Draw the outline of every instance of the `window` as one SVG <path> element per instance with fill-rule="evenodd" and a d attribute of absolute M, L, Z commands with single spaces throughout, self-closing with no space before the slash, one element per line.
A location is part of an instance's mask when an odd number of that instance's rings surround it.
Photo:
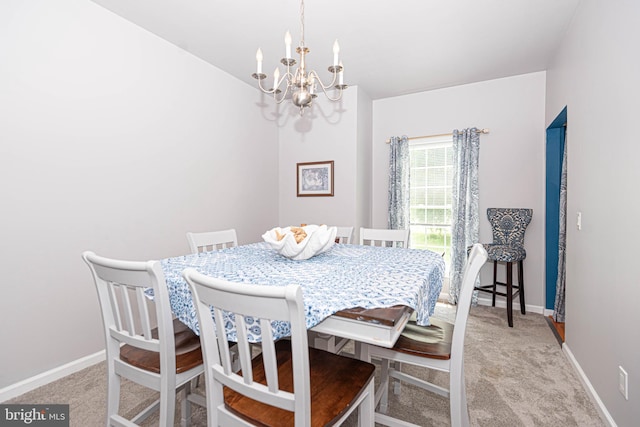
<path fill-rule="evenodd" d="M 433 137 L 410 141 L 410 248 L 428 249 L 444 255 L 445 261 L 448 267 L 450 260 L 452 194 L 453 172 L 453 158 L 452 137 L 438 138 Z"/>

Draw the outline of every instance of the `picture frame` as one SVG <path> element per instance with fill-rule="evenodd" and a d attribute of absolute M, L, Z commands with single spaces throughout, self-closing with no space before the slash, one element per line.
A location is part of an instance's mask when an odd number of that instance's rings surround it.
<path fill-rule="evenodd" d="M 297 197 L 309 197 L 334 196 L 334 161 L 319 161 L 315 162 L 297 163 Z"/>

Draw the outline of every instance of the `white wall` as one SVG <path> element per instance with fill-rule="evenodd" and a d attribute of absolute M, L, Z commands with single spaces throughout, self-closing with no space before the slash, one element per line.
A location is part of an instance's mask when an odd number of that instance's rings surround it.
<path fill-rule="evenodd" d="M 279 175 L 280 193 L 279 224 L 273 224 L 282 226 L 297 225 L 303 223 L 358 227 L 362 218 L 362 206 L 370 206 L 366 191 L 362 191 L 369 166 L 362 164 L 361 159 L 366 158 L 370 148 L 370 127 L 371 119 L 369 98 L 356 87 L 351 87 L 343 93 L 342 99 L 338 102 L 331 102 L 321 94 L 314 101 L 314 105 L 300 117 L 299 110 L 289 104 L 282 104 L 279 109 L 282 113 L 278 121 L 279 129 L 279 146 L 280 170 Z M 334 161 L 334 197 L 297 197 L 296 188 L 296 164 L 302 162 Z"/>
<path fill-rule="evenodd" d="M 277 127 L 263 120 L 259 110 L 248 108 L 255 100 L 256 90 L 87 0 L 4 0 L 0 4 L 0 198 L 2 205 L 0 225 L 2 280 L 0 286 L 0 388 L 104 349 L 99 308 L 88 268 L 82 263 L 80 253 L 88 248 L 104 255 L 132 259 L 158 259 L 188 252 L 185 232 L 235 227 L 242 243 L 258 241 L 263 230 L 277 221 L 278 164 Z"/>
<path fill-rule="evenodd" d="M 528 74 L 374 101 L 373 106 L 373 227 L 387 228 L 388 145 L 384 142 L 391 136 L 420 136 L 445 133 L 469 127 L 489 128 L 491 133 L 481 136 L 479 183 L 480 237 L 481 241 L 489 243 L 492 239 L 491 229 L 486 216 L 486 209 L 490 207 L 515 207 L 532 208 L 535 213 L 526 233 L 525 245 L 527 252 L 525 271 L 526 304 L 536 311 L 544 307 L 544 103 L 545 72 Z M 483 268 L 481 280 L 488 283 L 491 279 L 491 269 L 489 264 Z"/>
<path fill-rule="evenodd" d="M 372 193 L 372 158 L 373 142 L 372 131 L 373 107 L 371 98 L 361 89 L 358 93 L 358 137 L 357 160 L 356 173 L 357 177 L 355 198 L 356 202 L 356 222 L 353 224 L 355 228 L 352 242 L 359 242 L 359 227 L 369 227 L 371 223 Z"/>
<path fill-rule="evenodd" d="M 546 118 L 547 125 L 566 105 L 568 118 L 568 215 L 566 306 L 566 349 L 572 354 L 618 426 L 636 426 L 640 417 L 640 310 L 640 288 L 637 269 L 638 235 L 637 219 L 640 205 L 636 187 L 640 179 L 640 147 L 635 129 L 640 115 L 640 60 L 636 54 L 640 35 L 640 3 L 628 0 L 607 1 L 584 0 L 578 8 L 566 37 L 548 71 Z M 618 390 L 618 366 L 622 366 L 629 374 L 629 400 L 625 400 Z M 576 213 L 582 211 L 582 231 L 575 228 Z"/>

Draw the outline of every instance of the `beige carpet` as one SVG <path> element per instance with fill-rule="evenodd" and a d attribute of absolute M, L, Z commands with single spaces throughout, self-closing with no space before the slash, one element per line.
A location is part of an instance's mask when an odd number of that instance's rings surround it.
<path fill-rule="evenodd" d="M 534 314 L 521 315 L 514 313 L 514 328 L 507 328 L 504 308 L 472 307 L 467 329 L 465 352 L 466 379 L 469 413 L 472 426 L 500 427 L 529 426 L 551 426 L 575 427 L 605 426 L 562 351 L 557 341 L 542 315 Z M 106 389 L 104 362 L 86 369 L 4 403 L 27 403 L 31 404 L 70 403 L 70 425 L 80 427 L 104 425 Z M 422 426 L 449 426 L 448 400 L 403 383 L 401 395 L 397 396 L 390 393 L 390 414 Z M 143 408 L 154 399 L 154 393 L 129 382 L 123 382 L 121 413 L 128 416 Z M 447 375 L 404 367 L 425 378 L 446 385 Z M 206 426 L 206 416 L 204 409 L 195 407 L 192 426 Z M 438 317 L 451 317 L 450 308 L 440 305 L 437 310 Z M 157 419 L 152 416 L 144 425 L 157 425 Z M 347 425 L 355 425 L 354 420 L 348 420 Z"/>

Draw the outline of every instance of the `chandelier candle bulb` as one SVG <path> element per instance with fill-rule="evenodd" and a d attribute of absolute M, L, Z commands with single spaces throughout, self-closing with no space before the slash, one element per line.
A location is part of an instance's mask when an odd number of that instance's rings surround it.
<path fill-rule="evenodd" d="M 333 52 L 334 56 L 333 57 L 333 63 L 334 65 L 338 65 L 338 61 L 339 47 L 338 40 L 336 39 L 333 46 Z"/>
<path fill-rule="evenodd" d="M 274 79 L 273 88 L 275 91 L 278 87 L 278 81 L 280 76 L 280 72 L 278 68 L 276 66 L 276 69 L 274 71 Z"/>
<path fill-rule="evenodd" d="M 340 70 L 338 75 L 339 77 L 339 85 L 343 85 L 344 84 L 343 73 L 343 64 L 341 60 L 339 64 Z"/>
<path fill-rule="evenodd" d="M 262 72 L 262 66 L 263 56 L 262 52 L 260 48 L 259 47 L 256 54 L 257 66 L 257 74 L 261 74 Z"/>
<path fill-rule="evenodd" d="M 289 31 L 287 31 L 285 35 L 286 56 L 286 59 L 290 59 L 291 57 L 291 51 L 292 39 L 291 35 Z"/>

